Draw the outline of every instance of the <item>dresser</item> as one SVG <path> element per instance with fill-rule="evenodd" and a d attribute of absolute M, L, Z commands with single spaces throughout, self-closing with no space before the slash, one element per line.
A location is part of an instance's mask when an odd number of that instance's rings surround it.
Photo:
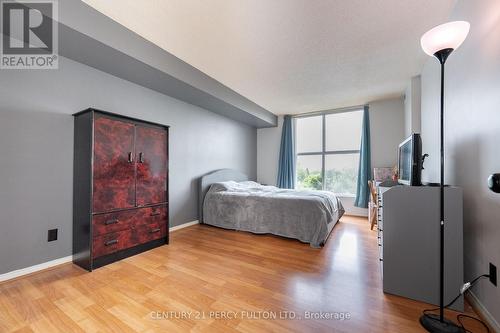
<path fill-rule="evenodd" d="M 393 186 L 396 185 L 391 180 L 386 182 L 376 182 L 377 197 L 377 201 L 376 205 L 377 209 L 376 213 L 377 229 L 378 254 L 379 261 L 381 274 L 383 274 L 383 243 L 384 239 L 383 234 L 383 194 Z"/>
<path fill-rule="evenodd" d="M 73 262 L 83 268 L 90 271 L 104 265 L 168 243 L 168 126 L 156 124 L 93 109 L 88 109 L 74 115 L 74 184 L 73 207 Z"/>
<path fill-rule="evenodd" d="M 439 196 L 439 187 L 425 186 L 397 186 L 387 187 L 382 184 L 378 187 L 379 199 L 377 217 L 379 258 L 384 292 L 436 305 L 439 305 L 439 251 L 440 247 Z M 464 281 L 463 264 L 463 221 L 462 190 L 457 187 L 445 187 L 445 304 L 459 293 Z M 463 311 L 463 298 L 462 297 L 452 306 L 454 310 Z"/>

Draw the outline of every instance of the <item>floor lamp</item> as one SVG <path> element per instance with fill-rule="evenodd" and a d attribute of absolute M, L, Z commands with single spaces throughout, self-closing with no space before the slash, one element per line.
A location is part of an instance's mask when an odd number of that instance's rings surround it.
<path fill-rule="evenodd" d="M 444 230 L 445 226 L 444 207 L 444 65 L 449 55 L 461 45 L 467 36 L 470 26 L 468 22 L 462 21 L 455 21 L 440 25 L 430 30 L 423 35 L 421 39 L 421 46 L 425 53 L 438 59 L 441 65 L 441 89 L 440 112 L 440 289 L 440 311 L 439 315 L 425 314 L 419 319 L 421 324 L 428 332 L 464 332 L 463 328 L 457 325 L 444 317 Z"/>

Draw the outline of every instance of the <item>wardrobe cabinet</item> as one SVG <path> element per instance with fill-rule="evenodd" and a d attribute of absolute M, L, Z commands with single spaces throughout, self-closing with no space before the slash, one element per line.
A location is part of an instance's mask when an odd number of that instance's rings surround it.
<path fill-rule="evenodd" d="M 74 115 L 75 122 L 74 158 L 73 263 L 90 270 L 158 246 L 168 243 L 168 126 L 156 124 L 93 109 L 88 109 Z"/>

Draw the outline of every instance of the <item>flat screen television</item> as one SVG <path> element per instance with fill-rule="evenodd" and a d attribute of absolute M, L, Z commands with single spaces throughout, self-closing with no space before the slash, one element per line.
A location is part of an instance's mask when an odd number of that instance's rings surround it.
<path fill-rule="evenodd" d="M 401 184 L 415 186 L 421 186 L 422 160 L 422 143 L 420 134 L 414 133 L 399 145 L 398 160 L 399 180 L 397 181 Z"/>

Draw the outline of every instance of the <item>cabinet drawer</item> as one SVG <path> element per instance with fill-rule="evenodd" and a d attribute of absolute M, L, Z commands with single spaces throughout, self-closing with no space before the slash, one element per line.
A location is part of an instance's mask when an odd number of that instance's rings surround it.
<path fill-rule="evenodd" d="M 378 244 L 381 244 L 381 242 L 383 238 L 383 233 L 382 229 L 377 229 L 377 238 Z"/>
<path fill-rule="evenodd" d="M 136 210 L 125 210 L 127 211 L 122 211 L 111 213 L 96 215 L 93 218 L 93 235 L 97 236 L 129 229 L 133 226 L 136 213 Z"/>
<path fill-rule="evenodd" d="M 163 206 L 158 206 L 139 208 L 135 216 L 134 221 L 135 225 L 146 225 L 155 223 L 159 223 L 161 222 L 165 224 L 167 220 L 167 216 L 168 212 L 166 206 L 162 205 Z"/>
<path fill-rule="evenodd" d="M 93 256 L 94 258 L 113 253 L 117 251 L 129 248 L 150 241 L 161 238 L 166 236 L 166 224 L 162 223 L 153 223 L 155 224 L 143 225 L 134 228 L 98 236 L 93 238 Z"/>
<path fill-rule="evenodd" d="M 165 225 L 167 220 L 167 210 L 166 206 L 156 206 L 152 207 L 148 207 L 103 214 L 95 215 L 93 218 L 93 235 L 94 237 L 133 228 L 137 226 L 163 222 Z"/>

